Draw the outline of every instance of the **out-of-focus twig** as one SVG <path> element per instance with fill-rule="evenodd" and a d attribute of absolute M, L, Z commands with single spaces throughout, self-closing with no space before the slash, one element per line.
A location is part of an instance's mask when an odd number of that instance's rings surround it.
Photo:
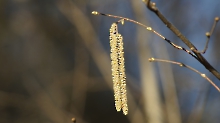
<path fill-rule="evenodd" d="M 186 123 L 200 123 L 205 109 L 206 104 L 207 104 L 210 91 L 212 86 L 209 84 L 208 86 L 204 86 L 204 88 L 200 89 L 199 96 L 198 96 L 196 101 L 194 105 L 195 105 L 190 114 L 188 119 Z"/>
<path fill-rule="evenodd" d="M 147 58 L 152 55 L 151 53 L 152 49 L 153 48 L 146 44 L 149 43 L 142 39 L 147 39 L 151 38 L 150 33 L 146 34 L 140 26 L 137 27 L 136 35 L 137 33 L 136 38 L 138 46 L 138 58 L 140 70 L 140 77 L 142 88 L 143 97 L 145 105 L 144 106 L 144 110 L 146 113 L 145 119 L 146 117 L 147 119 L 146 120 L 151 123 L 162 123 L 164 119 L 164 115 L 163 115 L 161 99 L 159 95 L 160 90 L 159 89 L 157 81 L 157 77 L 155 74 L 154 69 L 152 65 L 148 63 L 146 63 Z M 135 0 L 134 0 L 131 1 L 133 10 L 135 17 L 135 18 L 141 22 L 149 23 L 147 20 L 147 19 L 139 15 L 143 15 L 144 13 L 145 8 L 143 7 L 141 7 L 142 2 L 139 2 Z M 135 121 L 135 123 L 137 122 L 139 121 Z M 145 28 L 147 29 L 146 25 Z"/>
<path fill-rule="evenodd" d="M 63 122 L 67 119 L 70 119 L 70 114 L 66 112 L 58 107 L 56 105 L 53 101 L 48 93 L 42 88 L 38 82 L 34 77 L 30 77 L 30 75 L 25 75 L 25 79 L 23 83 L 24 85 L 24 86 L 28 92 L 33 98 L 33 99 L 38 106 L 40 110 L 45 113 L 43 114 L 49 118 L 49 119 L 55 123 L 58 123 Z M 70 121 L 66 123 L 70 123 Z"/>
<path fill-rule="evenodd" d="M 160 59 L 150 58 L 149 61 L 152 62 L 165 62 L 178 65 L 181 67 L 185 67 L 199 74 L 211 84 L 220 92 L 220 88 L 212 81 L 204 74 L 197 70 L 189 66 L 182 63 L 173 61 Z"/>
<path fill-rule="evenodd" d="M 160 77 L 162 90 L 161 89 L 163 96 L 164 94 L 164 108 L 166 113 L 165 117 L 166 121 L 164 122 L 171 123 L 182 123 L 181 113 L 178 100 L 177 93 L 176 83 L 174 79 L 174 73 L 171 66 L 173 64 L 160 63 L 162 64 L 158 64 L 158 70 L 159 74 L 158 77 Z M 168 50 L 165 44 L 167 42 L 160 42 L 160 48 L 156 48 L 158 49 L 154 52 L 157 57 L 165 59 L 170 59 Z"/>
<path fill-rule="evenodd" d="M 74 123 L 76 123 L 76 118 L 72 118 L 71 121 Z"/>

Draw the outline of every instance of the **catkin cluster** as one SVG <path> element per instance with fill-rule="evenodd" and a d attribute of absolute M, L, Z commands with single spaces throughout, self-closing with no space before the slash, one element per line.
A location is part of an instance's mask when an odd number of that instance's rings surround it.
<path fill-rule="evenodd" d="M 112 72 L 113 86 L 115 101 L 115 106 L 117 111 L 121 111 L 121 108 L 123 112 L 126 116 L 128 113 L 127 97 L 126 86 L 126 79 L 124 62 L 123 39 L 122 35 L 119 32 L 118 34 L 118 30 L 117 23 L 113 23 L 111 26 L 110 30 L 110 34 L 109 39 L 110 37 L 110 41 L 111 55 L 110 53 L 111 60 Z"/>

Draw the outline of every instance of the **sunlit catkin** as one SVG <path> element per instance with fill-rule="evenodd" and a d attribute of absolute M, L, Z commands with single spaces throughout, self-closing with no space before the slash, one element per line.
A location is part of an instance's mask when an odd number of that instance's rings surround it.
<path fill-rule="evenodd" d="M 124 114 L 125 115 L 129 114 L 128 113 L 127 96 L 126 87 L 126 78 L 124 60 L 124 51 L 123 42 L 123 38 L 120 33 L 119 35 L 118 33 L 117 39 L 118 37 L 118 58 L 119 70 L 119 74 L 120 84 L 121 84 L 120 86 L 121 94 L 122 110 Z"/>
<path fill-rule="evenodd" d="M 112 72 L 113 86 L 115 101 L 115 106 L 117 111 L 119 111 L 122 109 L 124 114 L 126 115 L 128 112 L 127 100 L 126 89 L 126 79 L 124 63 L 124 59 L 123 42 L 123 37 L 118 32 L 118 28 L 116 23 L 114 23 L 111 25 L 110 32 L 110 42 L 111 52 L 110 57 L 111 55 L 111 60 Z"/>
<path fill-rule="evenodd" d="M 111 54 L 110 53 L 111 60 L 112 72 L 113 86 L 115 101 L 115 106 L 117 111 L 120 111 L 121 109 L 121 103 L 120 84 L 121 86 L 119 78 L 119 72 L 118 67 L 119 69 L 118 60 L 118 47 L 117 38 L 118 32 L 117 25 L 118 24 L 114 23 L 111 25 L 110 32 L 110 37 L 109 35 L 110 40 Z"/>

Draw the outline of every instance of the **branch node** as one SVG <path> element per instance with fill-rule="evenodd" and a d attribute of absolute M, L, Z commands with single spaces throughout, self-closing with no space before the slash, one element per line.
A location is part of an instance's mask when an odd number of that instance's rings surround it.
<path fill-rule="evenodd" d="M 91 11 L 93 12 L 91 14 L 95 15 L 99 15 L 99 12 L 95 11 Z"/>
<path fill-rule="evenodd" d="M 125 22 L 124 20 L 126 19 L 120 19 L 119 21 L 115 22 L 116 24 L 121 23 L 123 26 Z"/>
<path fill-rule="evenodd" d="M 201 76 L 205 78 L 207 76 L 205 74 L 201 74 Z"/>
<path fill-rule="evenodd" d="M 160 59 L 150 58 L 149 60 L 153 59 L 155 62 L 163 62 L 179 65 L 181 67 L 185 67 L 197 73 L 203 77 L 205 79 L 213 86 L 220 92 L 220 88 L 211 80 L 203 73 L 202 73 L 199 71 L 189 66 L 182 63 L 173 61 Z"/>
<path fill-rule="evenodd" d="M 151 2 L 151 4 L 152 8 L 156 10 L 157 8 L 156 7 L 156 3 L 155 2 Z"/>
<path fill-rule="evenodd" d="M 124 19 L 123 19 L 120 21 L 123 26 L 124 24 Z"/>
<path fill-rule="evenodd" d="M 206 32 L 205 36 L 206 35 L 209 39 L 211 35 L 210 32 Z"/>
<path fill-rule="evenodd" d="M 152 28 L 150 27 L 145 28 L 150 31 L 152 31 Z"/>
<path fill-rule="evenodd" d="M 156 59 L 152 58 L 147 59 L 150 61 L 148 62 L 152 62 Z"/>
<path fill-rule="evenodd" d="M 179 66 L 182 67 L 185 65 L 182 63 L 180 63 Z"/>
<path fill-rule="evenodd" d="M 149 9 L 155 12 L 158 11 L 157 6 L 156 8 L 156 3 L 152 2 L 149 0 L 142 0 Z"/>
<path fill-rule="evenodd" d="M 219 21 L 219 17 L 215 17 L 215 21 L 218 22 Z"/>
<path fill-rule="evenodd" d="M 190 50 L 193 51 L 196 49 L 193 47 L 191 47 Z"/>
<path fill-rule="evenodd" d="M 215 17 L 213 25 L 210 32 L 206 32 L 205 36 L 206 34 L 206 38 L 207 37 L 205 46 L 203 50 L 201 51 L 199 51 L 195 49 L 193 51 L 197 53 L 201 53 L 204 54 L 208 48 L 208 43 L 209 45 L 210 38 L 213 33 L 214 30 L 216 26 L 218 21 L 219 21 L 219 17 Z"/>

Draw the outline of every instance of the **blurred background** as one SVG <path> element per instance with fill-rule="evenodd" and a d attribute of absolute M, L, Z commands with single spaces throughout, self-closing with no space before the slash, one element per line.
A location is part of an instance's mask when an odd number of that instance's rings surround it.
<path fill-rule="evenodd" d="M 188 69 L 174 65 L 165 63 L 148 62 L 148 58 L 153 57 L 181 62 L 191 66 L 206 74 L 215 83 L 220 87 L 220 81 L 217 79 L 196 60 L 188 54 L 183 51 L 175 49 L 159 37 L 141 27 L 129 22 L 119 26 L 119 32 L 124 36 L 125 64 L 127 79 L 128 99 L 129 113 L 125 117 L 122 112 L 116 112 L 114 105 L 114 95 L 112 89 L 111 69 L 110 62 L 109 29 L 112 23 L 119 19 L 102 16 L 95 16 L 90 13 L 95 10 L 104 13 L 119 15 L 133 19 L 150 26 L 163 35 L 175 43 L 188 49 L 158 18 L 157 16 L 145 7 L 141 0 L 0 0 L 0 37 L 0 123 L 72 123 L 71 118 L 76 118 L 76 123 L 209 123 L 220 123 L 220 95 L 218 91 L 199 75 Z M 203 50 L 206 40 L 205 33 L 210 30 L 215 17 L 220 15 L 220 0 L 165 0 L 155 0 L 156 4 L 159 9 L 199 50 Z M 220 25 L 217 25 L 210 42 L 209 48 L 204 56 L 214 68 L 220 71 L 220 40 Z"/>

